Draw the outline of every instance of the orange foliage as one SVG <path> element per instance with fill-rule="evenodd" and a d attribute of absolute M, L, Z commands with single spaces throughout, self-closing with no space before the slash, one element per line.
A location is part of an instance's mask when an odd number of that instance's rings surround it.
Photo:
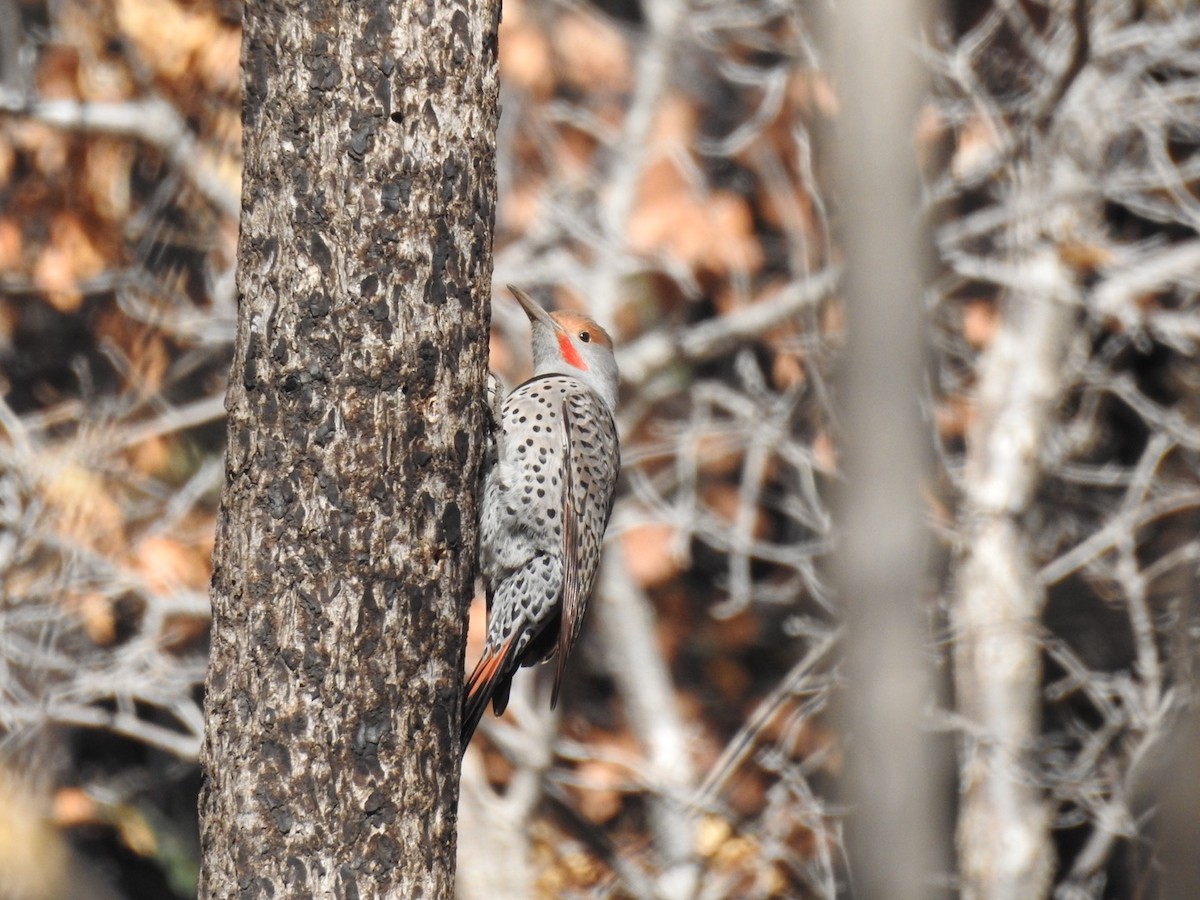
<path fill-rule="evenodd" d="M 725 189 L 706 194 L 687 179 L 673 160 L 663 159 L 649 165 L 644 172 L 638 203 L 628 226 L 628 240 L 634 251 L 650 255 L 668 252 L 690 266 L 719 275 L 726 275 L 733 271 L 756 272 L 763 264 L 763 252 L 757 237 L 751 212 L 746 199 Z"/>
<path fill-rule="evenodd" d="M 674 546 L 678 531 L 667 523 L 646 523 L 629 528 L 619 536 L 626 570 L 636 583 L 645 588 L 662 586 L 677 576 L 683 567 Z"/>

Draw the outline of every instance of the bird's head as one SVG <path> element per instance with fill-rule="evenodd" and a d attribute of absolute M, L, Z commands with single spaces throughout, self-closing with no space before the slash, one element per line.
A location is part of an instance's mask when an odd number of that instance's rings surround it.
<path fill-rule="evenodd" d="M 527 294 L 510 284 L 509 289 L 518 300 L 531 322 L 534 375 L 555 373 L 570 375 L 585 383 L 601 397 L 612 411 L 616 407 L 619 377 L 610 334 L 592 318 L 582 313 L 573 311 L 547 312 Z"/>

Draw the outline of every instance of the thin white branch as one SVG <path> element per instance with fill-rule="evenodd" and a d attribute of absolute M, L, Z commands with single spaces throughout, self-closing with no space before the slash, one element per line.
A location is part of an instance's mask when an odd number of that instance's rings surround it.
<path fill-rule="evenodd" d="M 158 97 L 120 102 L 83 102 L 68 100 L 27 101 L 11 90 L 0 90 L 0 112 L 23 117 L 59 128 L 124 136 L 142 140 L 161 150 L 190 182 L 221 212 L 236 219 L 240 213 L 240 199 L 221 179 L 218 173 L 202 159 L 197 140 L 178 111 L 168 102 Z"/>
<path fill-rule="evenodd" d="M 1052 585 L 1081 569 L 1093 560 L 1116 547 L 1125 533 L 1136 530 L 1157 519 L 1187 510 L 1200 508 L 1200 491 L 1192 489 L 1183 489 L 1150 500 L 1135 510 L 1131 510 L 1110 520 L 1103 528 L 1084 541 L 1041 568 L 1037 575 L 1039 581 L 1046 586 Z"/>
<path fill-rule="evenodd" d="M 647 596 L 632 579 L 620 558 L 620 546 L 609 546 L 603 560 L 595 614 L 608 659 L 608 667 L 621 694 L 630 725 L 647 752 L 652 782 L 661 787 L 650 796 L 651 829 L 663 864 L 658 888 L 665 900 L 683 900 L 694 895 L 698 874 L 695 856 L 694 821 L 678 798 L 690 795 L 694 778 L 685 729 L 677 706 L 671 678 L 657 641 L 654 612 Z"/>
<path fill-rule="evenodd" d="M 1146 310 L 1141 302 L 1143 297 L 1183 284 L 1195 290 L 1200 288 L 1200 240 L 1192 240 L 1141 254 L 1133 261 L 1116 271 L 1108 272 L 1093 292 L 1091 300 L 1096 315 L 1113 317 L 1127 329 L 1137 328 L 1143 318 L 1153 318 L 1153 313 Z"/>
<path fill-rule="evenodd" d="M 182 406 L 168 408 L 152 420 L 122 428 L 115 445 L 122 450 L 155 438 L 183 431 L 224 418 L 225 414 L 225 398 L 223 393 L 201 399 Z"/>
<path fill-rule="evenodd" d="M 648 159 L 649 139 L 655 116 L 673 73 L 674 50 L 688 5 L 680 0 L 656 0 L 643 6 L 646 24 L 633 75 L 634 92 L 626 113 L 620 138 L 615 149 L 605 192 L 600 199 L 599 221 L 602 234 L 601 257 L 592 269 L 589 296 L 592 312 L 602 324 L 612 324 L 617 313 L 621 282 L 626 272 L 623 264 L 626 228 L 635 203 L 644 165 Z"/>
<path fill-rule="evenodd" d="M 833 296 L 842 272 L 839 267 L 832 266 L 804 278 L 799 278 L 767 298 L 740 308 L 728 314 L 701 322 L 681 332 L 655 331 L 641 338 L 618 352 L 618 362 L 624 382 L 636 386 L 643 385 L 664 368 L 679 362 L 699 362 L 713 357 L 756 337 L 796 316 L 803 310 Z"/>
<path fill-rule="evenodd" d="M 201 741 L 200 733 L 187 734 L 143 720 L 133 713 L 120 711 L 112 712 L 93 706 L 65 706 L 53 708 L 42 714 L 41 720 L 60 725 L 105 729 L 163 751 L 170 753 L 183 760 L 194 760 L 198 757 Z"/>
<path fill-rule="evenodd" d="M 827 665 L 830 654 L 837 646 L 841 636 L 840 632 L 828 631 L 814 640 L 805 653 L 767 697 L 762 700 L 736 734 L 727 744 L 721 755 L 706 775 L 696 794 L 695 804 L 701 808 L 706 808 L 753 751 L 760 738 L 761 733 L 788 701 L 807 692 L 831 693 L 832 687 L 830 681 L 821 679 L 820 669 Z"/>
<path fill-rule="evenodd" d="M 1046 250 L 1025 262 L 1024 290 L 1009 297 L 1000 329 L 981 364 L 976 420 L 969 433 L 965 484 L 966 557 L 960 566 L 958 596 L 953 615 L 956 636 L 955 677 L 960 712 L 980 726 L 982 738 L 964 738 L 963 804 L 958 833 L 961 872 L 966 896 L 1017 899 L 1045 896 L 1052 873 L 1049 810 L 1030 771 L 1039 730 L 1040 634 L 1038 625 L 1044 594 L 1033 568 L 1030 547 L 1017 519 L 1028 508 L 1039 478 L 1041 449 L 1063 389 L 1062 372 L 1078 298 L 1075 286 L 1052 250 Z"/>
<path fill-rule="evenodd" d="M 459 900 L 524 900 L 534 895 L 527 827 L 532 805 L 500 798 L 488 784 L 477 753 L 468 752 L 463 761 L 459 808 L 458 853 L 462 862 L 458 868 L 456 895 Z"/>

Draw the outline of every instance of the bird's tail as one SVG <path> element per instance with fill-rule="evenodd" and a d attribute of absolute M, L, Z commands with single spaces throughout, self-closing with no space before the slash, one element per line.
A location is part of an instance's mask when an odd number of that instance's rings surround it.
<path fill-rule="evenodd" d="M 508 683 L 513 675 L 509 657 L 515 644 L 515 636 L 495 649 L 487 646 L 467 681 L 463 704 L 460 752 L 464 753 L 478 725 L 489 702 L 498 693 L 506 699 Z"/>

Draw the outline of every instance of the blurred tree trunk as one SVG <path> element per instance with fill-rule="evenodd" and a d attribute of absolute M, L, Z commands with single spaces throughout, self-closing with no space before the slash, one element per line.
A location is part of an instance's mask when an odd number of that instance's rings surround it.
<path fill-rule="evenodd" d="M 248 3 L 245 8 L 243 55 L 245 162 L 239 264 L 239 326 L 228 405 L 227 475 L 214 558 L 212 649 L 207 683 L 202 820 L 201 897 L 452 896 L 458 778 L 458 711 L 466 612 L 473 581 L 477 470 L 480 459 L 495 180 L 498 0 L 467 0 L 459 4 Z"/>
<path fill-rule="evenodd" d="M 856 897 L 921 900 L 931 896 L 931 879 L 946 868 L 949 845 L 948 813 L 943 792 L 950 755 L 927 732 L 925 713 L 935 692 L 926 649 L 932 641 L 923 607 L 929 557 L 929 539 L 919 492 L 929 470 L 926 428 L 919 406 L 928 334 L 920 293 L 929 245 L 913 218 L 919 192 L 917 167 L 911 156 L 899 150 L 908 144 L 926 80 L 914 48 L 932 7 L 922 0 L 878 4 L 865 0 L 846 0 L 835 7 L 832 63 L 840 104 L 834 169 L 842 215 L 842 244 L 847 260 L 844 288 L 847 340 L 839 386 L 845 469 L 836 504 L 843 528 L 832 568 L 846 626 L 845 691 L 839 699 L 841 724 L 848 738 L 842 795 L 849 807 L 846 842 Z"/>

